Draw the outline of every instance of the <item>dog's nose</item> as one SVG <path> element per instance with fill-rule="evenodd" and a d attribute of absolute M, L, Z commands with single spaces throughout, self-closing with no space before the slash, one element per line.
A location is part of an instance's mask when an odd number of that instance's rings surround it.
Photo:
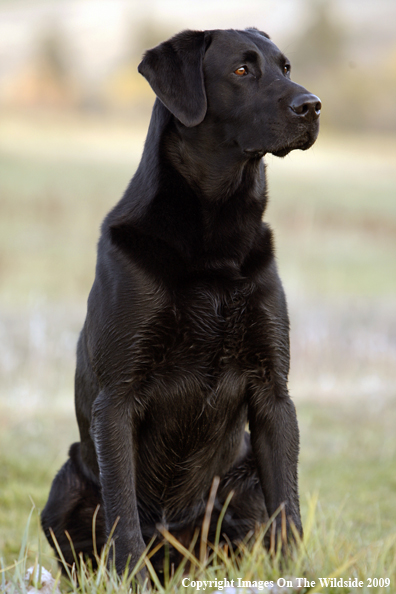
<path fill-rule="evenodd" d="M 319 117 L 321 110 L 321 103 L 320 99 L 316 96 L 312 94 L 303 94 L 299 95 L 292 100 L 290 107 L 295 114 L 301 117 L 308 119 L 316 119 Z"/>

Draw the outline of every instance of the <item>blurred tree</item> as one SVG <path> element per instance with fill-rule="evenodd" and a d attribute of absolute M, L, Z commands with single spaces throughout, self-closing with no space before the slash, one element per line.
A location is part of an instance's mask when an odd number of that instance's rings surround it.
<path fill-rule="evenodd" d="M 138 73 L 137 68 L 145 51 L 157 45 L 164 40 L 172 36 L 175 32 L 162 23 L 151 18 L 147 18 L 137 23 L 132 19 L 128 28 L 123 59 L 108 76 L 103 87 L 103 92 L 108 106 L 125 112 L 136 113 L 136 111 L 150 112 L 154 97 L 152 90 L 145 79 Z"/>
<path fill-rule="evenodd" d="M 318 73 L 326 69 L 332 68 L 340 64 L 344 55 L 346 42 L 346 35 L 342 26 L 333 16 L 333 2 L 330 0 L 306 0 L 307 8 L 307 12 L 313 14 L 312 23 L 305 33 L 298 39 L 294 46 L 293 56 L 293 65 L 299 71 L 304 72 L 309 78 L 316 77 Z"/>
<path fill-rule="evenodd" d="M 69 72 L 69 66 L 67 58 L 67 50 L 65 41 L 60 30 L 56 27 L 52 27 L 45 30 L 41 35 L 38 41 L 38 50 L 37 48 L 38 59 L 41 67 L 51 79 L 61 84 L 67 80 Z"/>
<path fill-rule="evenodd" d="M 396 112 L 394 108 L 396 95 L 395 42 L 384 53 L 383 59 L 379 58 L 374 62 L 367 60 L 367 43 L 362 53 L 361 38 L 362 32 L 348 29 L 347 24 L 340 20 L 340 12 L 336 13 L 336 2 L 332 0 L 305 0 L 306 10 L 311 17 L 311 21 L 305 32 L 297 39 L 287 52 L 292 61 L 292 78 L 321 98 L 323 105 L 321 124 L 334 128 L 345 128 L 357 130 L 372 129 L 382 129 L 388 131 L 396 129 Z"/>
<path fill-rule="evenodd" d="M 77 88 L 72 66 L 69 60 L 70 51 L 65 37 L 60 26 L 56 22 L 47 23 L 41 31 L 36 41 L 35 64 L 35 75 L 32 83 L 35 88 L 35 102 L 45 105 L 58 106 L 71 106 L 76 102 Z"/>
<path fill-rule="evenodd" d="M 311 24 L 304 33 L 297 40 L 291 52 L 293 77 L 299 82 L 321 98 L 323 106 L 321 121 L 322 125 L 329 126 L 333 128 L 348 128 L 359 129 L 367 126 L 367 104 L 372 101 L 372 92 L 363 74 L 350 59 L 350 41 L 349 33 L 343 22 L 335 17 L 335 4 L 333 0 L 305 0 L 307 12 L 312 15 Z"/>
<path fill-rule="evenodd" d="M 152 19 L 145 19 L 139 27 L 139 47 L 140 51 L 146 51 L 146 50 L 154 47 L 165 40 L 171 37 L 178 32 L 178 28 L 172 30 L 163 23 L 160 23 Z"/>

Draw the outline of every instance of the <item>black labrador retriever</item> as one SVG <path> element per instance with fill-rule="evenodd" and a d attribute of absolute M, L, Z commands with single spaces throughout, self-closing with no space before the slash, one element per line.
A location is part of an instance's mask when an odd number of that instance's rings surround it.
<path fill-rule="evenodd" d="M 292 522 L 301 535 L 297 471 L 299 435 L 295 409 L 286 389 L 289 365 L 289 326 L 285 297 L 276 267 L 271 229 L 261 221 L 267 201 L 264 156 L 267 152 L 281 157 L 296 149 L 308 149 L 317 138 L 321 104 L 318 98 L 290 80 L 290 63 L 265 33 L 252 28 L 244 30 L 185 31 L 147 52 L 138 68 L 157 95 L 141 162 L 122 199 L 104 220 L 98 251 L 96 277 L 89 297 L 87 317 L 79 340 L 75 386 L 75 402 L 81 442 L 71 445 L 70 457 L 54 479 L 48 501 L 42 513 L 42 525 L 52 546 L 51 528 L 67 562 L 74 563 L 67 532 L 77 552 L 93 557 L 93 514 L 100 503 L 96 521 L 96 544 L 100 549 L 114 526 L 115 562 L 118 571 L 135 564 L 160 524 L 172 532 L 182 543 L 188 544 L 196 529 L 200 527 L 214 476 L 220 478 L 207 539 L 213 540 L 220 511 L 230 492 L 234 492 L 222 525 L 222 534 L 235 543 L 250 536 L 283 504 L 289 533 Z M 278 515 L 276 531 L 282 526 Z"/>

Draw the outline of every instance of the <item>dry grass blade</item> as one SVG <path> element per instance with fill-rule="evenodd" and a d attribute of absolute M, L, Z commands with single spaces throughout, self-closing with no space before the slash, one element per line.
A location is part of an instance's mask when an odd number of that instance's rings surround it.
<path fill-rule="evenodd" d="M 0 574 L 3 573 L 5 573 L 15 568 L 23 563 L 24 563 L 24 559 L 23 559 L 19 561 L 16 561 L 12 564 L 6 567 L 2 567 L 0 570 Z"/>
<path fill-rule="evenodd" d="M 146 556 L 145 562 L 151 578 L 159 592 L 163 592 L 164 590 L 156 573 L 149 559 Z"/>
<path fill-rule="evenodd" d="M 281 509 L 281 533 L 282 547 L 284 547 L 286 551 L 288 547 L 288 546 L 286 518 L 286 513 L 285 506 L 286 505 L 282 504 Z"/>
<path fill-rule="evenodd" d="M 213 479 L 213 480 L 207 504 L 203 521 L 202 526 L 200 549 L 200 562 L 203 566 L 207 561 L 207 554 L 208 536 L 211 518 L 215 502 L 216 496 L 220 481 L 220 477 L 216 476 Z"/>
<path fill-rule="evenodd" d="M 133 577 L 142 569 L 147 560 L 149 560 L 163 545 L 163 543 L 160 543 L 149 553 L 150 548 L 156 539 L 154 535 L 141 555 L 138 561 L 129 576 Z"/>
<path fill-rule="evenodd" d="M 52 529 L 51 528 L 49 529 L 51 537 L 59 556 L 59 558 L 66 572 L 70 582 L 73 583 L 73 577 L 68 564 L 67 563 L 64 557 L 55 535 Z"/>
<path fill-rule="evenodd" d="M 92 530 L 93 546 L 94 556 L 97 562 L 99 561 L 99 557 L 97 549 L 96 534 L 96 523 L 98 512 L 99 514 L 100 505 L 98 504 L 95 510 L 92 521 Z"/>
<path fill-rule="evenodd" d="M 193 564 L 200 569 L 203 569 L 198 559 L 175 538 L 167 529 L 162 526 L 158 526 L 158 529 L 162 535 L 170 544 Z"/>

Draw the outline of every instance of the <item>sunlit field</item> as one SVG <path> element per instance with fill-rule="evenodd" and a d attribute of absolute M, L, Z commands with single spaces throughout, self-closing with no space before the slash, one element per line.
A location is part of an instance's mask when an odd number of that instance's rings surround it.
<path fill-rule="evenodd" d="M 293 153 L 284 159 L 266 158 L 270 200 L 265 218 L 275 230 L 278 264 L 289 301 L 292 355 L 290 386 L 298 411 L 301 434 L 300 485 L 303 520 L 307 529 L 305 547 L 287 568 L 289 574 L 323 578 L 337 571 L 340 577 L 391 578 L 391 587 L 359 587 L 356 592 L 394 592 L 396 588 L 396 529 L 394 524 L 396 503 L 396 303 L 396 139 L 390 137 L 332 136 L 325 129 L 311 151 Z M 0 120 L 0 402 L 0 555 L 4 567 L 11 567 L 19 556 L 30 511 L 44 506 L 53 476 L 66 459 L 68 447 L 78 436 L 73 407 L 74 350 L 94 272 L 96 244 L 101 220 L 123 192 L 139 161 L 148 120 L 122 121 L 68 117 L 52 119 L 42 115 L 27 119 L 10 114 Z M 41 562 L 56 575 L 56 562 L 38 527 L 38 515 L 34 510 L 27 543 L 28 566 L 33 564 L 40 548 Z M 251 580 L 285 574 L 257 549 L 242 562 L 238 575 Z M 236 569 L 225 560 L 213 568 L 195 568 L 197 574 L 231 578 Z M 328 588 L 317 592 L 355 592 L 355 588 Z M 106 591 L 104 581 L 98 590 L 88 584 L 86 592 Z M 16 568 L 0 573 L 4 576 L 11 580 Z M 181 587 L 170 583 L 168 590 Z"/>

